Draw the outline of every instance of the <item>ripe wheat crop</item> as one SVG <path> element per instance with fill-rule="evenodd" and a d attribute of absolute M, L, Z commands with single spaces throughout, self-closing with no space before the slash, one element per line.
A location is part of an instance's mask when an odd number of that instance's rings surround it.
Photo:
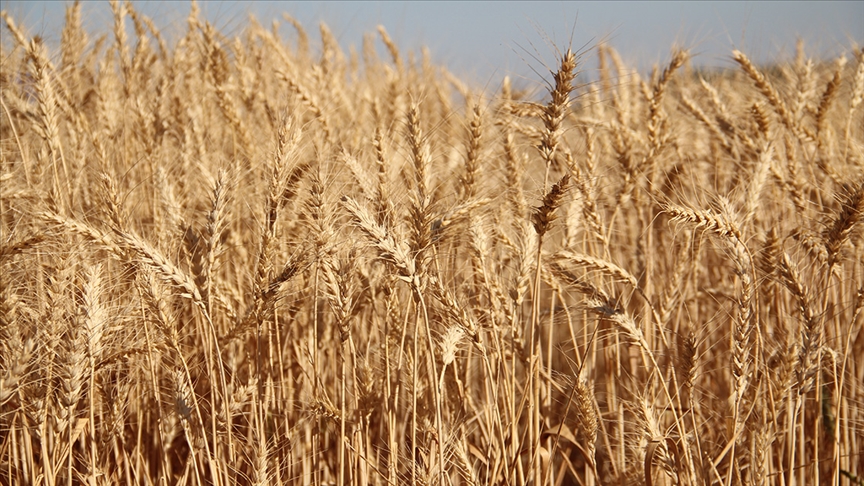
<path fill-rule="evenodd" d="M 233 38 L 203 20 L 193 2 L 184 35 L 172 43 L 129 3 L 113 2 L 114 30 L 92 40 L 82 28 L 80 4 L 69 6 L 58 53 L 3 13 L 7 36 L 0 62 L 0 483 L 14 485 L 328 485 L 864 485 L 864 243 L 860 230 L 864 196 L 864 51 L 856 47 L 838 60 L 810 59 L 801 45 L 793 62 L 760 67 L 735 50 L 725 71 L 697 70 L 684 50 L 646 76 L 626 66 L 613 48 L 603 45 L 579 54 L 562 47 L 542 99 L 516 89 L 505 77 L 492 92 L 471 86 L 422 55 L 401 52 L 383 28 L 364 38 L 361 51 L 345 53 L 324 24 L 317 42 L 293 19 L 289 38 L 252 20 Z M 579 85 L 577 73 L 599 64 L 597 81 Z"/>

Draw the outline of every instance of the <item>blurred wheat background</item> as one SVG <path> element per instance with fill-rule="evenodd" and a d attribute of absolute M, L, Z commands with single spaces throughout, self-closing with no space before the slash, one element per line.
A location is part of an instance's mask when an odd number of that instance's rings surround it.
<path fill-rule="evenodd" d="M 344 52 L 325 23 L 313 34 L 288 15 L 282 19 L 296 30 L 289 39 L 251 20 L 239 34 L 228 37 L 202 18 L 193 2 L 185 34 L 172 44 L 130 3 L 112 2 L 114 29 L 92 39 L 82 27 L 81 5 L 69 5 L 58 53 L 3 11 L 8 36 L 0 60 L 0 483 L 14 485 L 452 484 L 561 485 L 864 485 L 864 332 L 864 246 L 859 229 L 864 203 L 864 50 L 855 45 L 835 60 L 812 58 L 801 44 L 792 62 L 756 66 L 744 52 L 729 51 L 730 70 L 694 69 L 689 51 L 679 50 L 647 76 L 628 66 L 609 44 L 578 51 L 561 44 L 542 100 L 518 89 L 505 77 L 494 91 L 461 80 L 423 52 L 402 52 L 383 27 L 366 37 L 360 52 Z M 576 76 L 589 63 L 599 66 L 597 80 L 580 85 Z"/>

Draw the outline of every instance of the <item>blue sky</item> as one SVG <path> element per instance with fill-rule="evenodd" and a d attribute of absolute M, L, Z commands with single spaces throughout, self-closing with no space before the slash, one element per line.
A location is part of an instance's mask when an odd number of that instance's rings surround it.
<path fill-rule="evenodd" d="M 377 25 L 383 24 L 403 52 L 429 46 L 434 59 L 457 73 L 476 81 L 497 84 L 504 75 L 536 84 L 547 70 L 543 65 L 554 60 L 554 46 L 565 47 L 572 42 L 573 48 L 590 47 L 603 40 L 617 49 L 628 63 L 647 71 L 653 63 L 667 61 L 672 44 L 692 49 L 695 65 L 731 66 L 730 51 L 737 47 L 759 62 L 792 56 L 797 37 L 804 39 L 808 54 L 817 57 L 833 57 L 864 45 L 864 2 L 795 2 L 773 1 L 751 2 L 659 2 L 641 1 L 581 2 L 468 2 L 266 2 L 200 1 L 203 16 L 229 34 L 239 34 L 250 12 L 267 27 L 284 12 L 298 19 L 315 39 L 320 21 L 326 22 L 344 48 L 361 45 L 363 33 L 374 32 Z M 3 0 L 2 7 L 33 34 L 40 34 L 50 41 L 59 39 L 66 2 L 56 1 L 27 2 Z M 189 1 L 137 1 L 132 4 L 168 32 L 182 32 L 189 9 Z M 108 1 L 84 3 L 85 26 L 91 31 L 110 32 L 112 21 Z M 596 57 L 586 56 L 584 68 L 588 73 L 596 67 Z M 281 34 L 293 40 L 291 28 L 283 23 Z M 3 25 L 3 40 L 9 39 Z"/>

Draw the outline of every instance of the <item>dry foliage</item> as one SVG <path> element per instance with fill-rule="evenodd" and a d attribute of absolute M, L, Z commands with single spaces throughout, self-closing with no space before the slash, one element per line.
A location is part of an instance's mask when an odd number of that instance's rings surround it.
<path fill-rule="evenodd" d="M 194 2 L 186 33 L 172 47 L 132 5 L 114 1 L 114 31 L 91 42 L 81 27 L 80 5 L 70 6 L 57 57 L 3 13 L 12 41 L 2 45 L 0 171 L 0 481 L 4 484 L 297 484 L 864 485 L 864 357 L 861 212 L 864 207 L 864 50 L 830 64 L 800 56 L 789 65 L 757 67 L 741 52 L 730 53 L 741 69 L 696 73 L 682 51 L 647 80 L 624 66 L 612 48 L 600 46 L 600 83 L 573 86 L 587 56 L 561 52 L 544 104 L 530 101 L 504 81 L 494 96 L 464 85 L 444 69 L 400 52 L 382 28 L 347 56 L 323 24 L 317 53 L 301 25 L 288 41 L 252 21 L 243 33 L 230 39 L 199 18 Z M 374 43 L 382 41 L 391 58 L 380 60 Z M 131 18 L 134 38 L 122 27 Z"/>

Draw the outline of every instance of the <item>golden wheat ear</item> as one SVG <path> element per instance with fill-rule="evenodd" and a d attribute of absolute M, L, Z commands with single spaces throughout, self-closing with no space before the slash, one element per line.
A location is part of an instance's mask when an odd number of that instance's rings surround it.
<path fill-rule="evenodd" d="M 532 221 L 534 228 L 538 235 L 543 236 L 548 231 L 551 224 L 557 217 L 555 213 L 560 205 L 561 201 L 569 186 L 570 180 L 569 174 L 565 174 L 551 189 L 544 197 L 542 205 L 536 208 L 532 216 Z"/>

